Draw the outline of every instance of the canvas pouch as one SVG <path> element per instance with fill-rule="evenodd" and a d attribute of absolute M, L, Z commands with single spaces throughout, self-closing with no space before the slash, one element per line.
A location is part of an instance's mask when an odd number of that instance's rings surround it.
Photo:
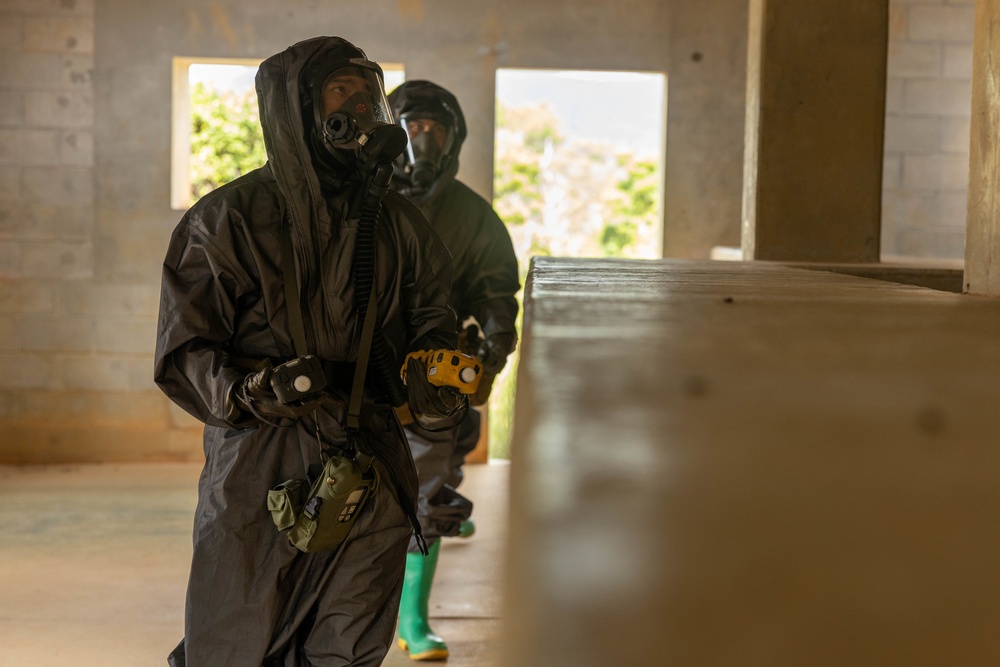
<path fill-rule="evenodd" d="M 288 531 L 289 542 L 302 552 L 318 552 L 334 550 L 344 541 L 364 505 L 375 492 L 378 483 L 376 471 L 369 463 L 365 471 L 352 457 L 333 455 L 327 459 L 320 474 L 311 484 L 305 479 L 288 480 L 268 492 L 267 505 L 278 531 Z"/>

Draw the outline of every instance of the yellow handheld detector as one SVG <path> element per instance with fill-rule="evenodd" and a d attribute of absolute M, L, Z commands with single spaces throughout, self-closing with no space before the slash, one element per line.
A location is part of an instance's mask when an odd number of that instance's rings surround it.
<path fill-rule="evenodd" d="M 453 387 L 463 394 L 473 394 L 477 391 L 483 372 L 482 362 L 477 358 L 455 350 L 440 349 L 412 352 L 407 355 L 400 372 L 402 380 L 406 385 L 406 378 L 407 366 L 410 359 L 414 358 L 424 363 L 427 369 L 427 379 L 432 385 Z"/>

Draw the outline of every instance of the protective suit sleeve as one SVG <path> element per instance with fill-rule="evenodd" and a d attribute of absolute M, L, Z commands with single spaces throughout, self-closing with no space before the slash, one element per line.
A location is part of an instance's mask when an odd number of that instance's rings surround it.
<path fill-rule="evenodd" d="M 237 300 L 250 288 L 248 279 L 213 242 L 209 235 L 191 223 L 190 212 L 175 231 L 171 239 L 163 267 L 154 370 L 154 381 L 173 402 L 204 423 L 231 428 L 246 428 L 257 421 L 240 408 L 233 394 L 234 387 L 241 385 L 249 370 L 235 362 L 228 344 L 233 334 Z"/>
<path fill-rule="evenodd" d="M 516 346 L 516 336 L 512 333 L 496 333 L 482 340 L 475 355 L 483 362 L 484 376 L 495 376 L 504 368 L 507 358 Z"/>
<path fill-rule="evenodd" d="M 516 347 L 516 319 L 519 307 L 515 296 L 520 288 L 517 259 L 510 237 L 504 225 L 491 207 L 484 212 L 483 230 L 478 243 L 470 249 L 464 288 L 464 301 L 466 306 L 479 323 L 485 338 L 494 342 L 495 354 L 506 358 Z"/>
<path fill-rule="evenodd" d="M 468 397 L 461 394 L 454 387 L 436 387 L 427 380 L 427 367 L 419 360 L 412 358 L 407 363 L 407 378 L 408 404 L 415 422 L 422 428 L 432 431 L 439 431 L 455 427 L 463 420 L 469 404 Z"/>
<path fill-rule="evenodd" d="M 442 349 L 456 349 L 458 344 L 456 314 L 449 304 L 454 267 L 453 256 L 417 208 L 407 202 L 403 209 L 404 214 L 408 215 L 415 233 L 406 241 L 404 251 L 408 255 L 406 264 L 410 269 L 403 282 L 401 304 L 408 327 L 408 351 Z"/>

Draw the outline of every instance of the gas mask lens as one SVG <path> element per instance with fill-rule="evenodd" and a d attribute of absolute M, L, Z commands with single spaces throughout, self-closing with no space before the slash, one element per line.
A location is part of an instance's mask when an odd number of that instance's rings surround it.
<path fill-rule="evenodd" d="M 333 71 L 324 81 L 321 92 L 323 138 L 328 144 L 341 149 L 352 149 L 364 145 L 379 126 L 392 124 L 392 119 L 381 83 L 375 69 L 359 65 L 353 65 Z"/>

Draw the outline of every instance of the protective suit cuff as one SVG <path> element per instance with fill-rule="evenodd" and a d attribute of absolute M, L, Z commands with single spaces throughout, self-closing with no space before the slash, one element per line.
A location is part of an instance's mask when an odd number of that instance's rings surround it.
<path fill-rule="evenodd" d="M 463 420 L 469 408 L 469 403 L 466 398 L 460 406 L 447 415 L 435 415 L 421 414 L 412 412 L 415 424 L 425 430 L 434 432 L 447 430 L 456 426 Z"/>
<path fill-rule="evenodd" d="M 223 420 L 233 428 L 238 430 L 242 430 L 256 425 L 260 422 L 253 414 L 246 410 L 242 403 L 237 396 L 237 392 L 242 388 L 242 380 L 236 380 L 230 384 L 226 396 L 224 403 L 224 411 Z"/>

